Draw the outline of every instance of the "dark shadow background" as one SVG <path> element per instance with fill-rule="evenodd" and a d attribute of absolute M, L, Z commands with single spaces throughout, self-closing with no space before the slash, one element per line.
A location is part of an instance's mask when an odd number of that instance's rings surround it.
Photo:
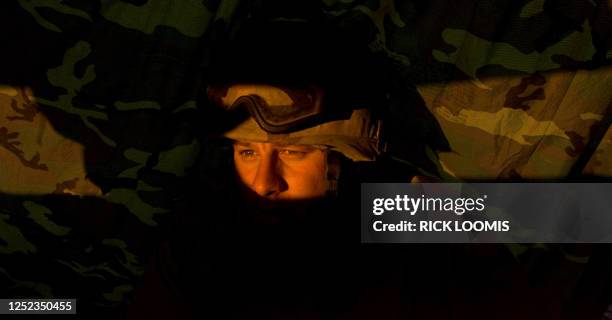
<path fill-rule="evenodd" d="M 73 77 L 80 80 L 92 64 L 95 68 L 96 80 L 79 87 L 71 101 L 71 107 L 93 111 L 101 104 L 108 119 L 90 121 L 116 144 L 109 146 L 77 116 L 40 102 L 36 107 L 61 134 L 84 145 L 86 176 L 106 193 L 116 189 L 138 189 L 140 181 L 160 189 L 136 191 L 144 202 L 173 212 L 155 217 L 158 226 L 145 225 L 125 203 L 114 203 L 100 198 L 63 195 L 0 195 L 3 235 L 17 230 L 38 249 L 34 252 L 0 252 L 0 289 L 3 297 L 80 297 L 83 313 L 91 311 L 103 318 L 126 310 L 124 302 L 134 300 L 128 289 L 141 286 L 144 269 L 152 257 L 163 256 L 157 244 L 166 240 L 183 241 L 184 255 L 196 261 L 200 252 L 211 252 L 209 257 L 224 259 L 231 268 L 210 273 L 219 277 L 185 280 L 212 281 L 212 288 L 269 288 L 270 294 L 246 291 L 237 303 L 257 297 L 250 306 L 265 314 L 279 305 L 287 306 L 277 317 L 291 317 L 301 310 L 322 310 L 332 317 L 392 318 L 411 314 L 417 318 L 510 318 L 557 319 L 562 318 L 597 319 L 612 300 L 609 246 L 531 247 L 516 257 L 504 246 L 362 246 L 353 233 L 333 233 L 334 227 L 359 231 L 358 226 L 345 225 L 351 206 L 327 207 L 332 218 L 316 240 L 306 236 L 317 219 L 280 229 L 252 234 L 240 228 L 231 231 L 236 239 L 219 240 L 219 230 L 204 232 L 198 227 L 231 226 L 231 222 L 210 220 L 203 213 L 226 212 L 227 208 L 203 201 L 201 190 L 210 191 L 208 199 L 225 189 L 214 181 L 227 181 L 224 169 L 230 165 L 207 138 L 210 120 L 205 103 L 195 108 L 178 108 L 197 98 L 206 82 L 206 71 L 210 66 L 212 51 L 238 31 L 250 19 L 284 19 L 331 20 L 367 44 L 376 38 L 377 30 L 369 17 L 356 9 L 335 18 L 329 12 L 343 11 L 351 4 L 373 9 L 385 4 L 364 0 L 352 4 L 284 1 L 201 1 L 212 14 L 230 10 L 230 20 L 222 14 L 197 37 L 187 35 L 169 24 L 160 23 L 148 34 L 107 19 L 101 12 L 120 2 L 142 8 L 155 1 L 63 1 L 66 6 L 88 13 L 90 20 L 43 6 L 36 9 L 41 18 L 62 30 L 58 33 L 41 26 L 16 0 L 0 4 L 0 23 L 5 44 L 0 54 L 0 85 L 31 87 L 36 97 L 54 101 L 69 91 L 49 82 L 47 71 L 61 65 L 67 50 L 84 41 L 90 44 L 92 51 L 75 64 Z M 346 184 L 356 186 L 358 181 L 380 179 L 385 182 L 402 181 L 419 168 L 436 175 L 436 158 L 413 156 L 425 154 L 425 150 L 450 151 L 450 146 L 415 87 L 419 85 L 471 80 L 456 65 L 435 60 L 431 53 L 434 48 L 452 50 L 440 36 L 445 28 L 465 29 L 486 40 L 510 43 L 522 52 L 540 52 L 589 22 L 596 54 L 586 63 L 561 55 L 552 57 L 562 67 L 549 73 L 600 69 L 610 65 L 612 18 L 606 1 L 545 1 L 541 13 L 523 21 L 516 15 L 528 1 L 393 1 L 410 33 L 397 32 L 389 14 L 380 20 L 388 33 L 385 42 L 410 60 L 408 66 L 389 61 L 392 77 L 379 82 L 394 93 L 387 115 L 394 156 L 412 161 L 408 168 L 385 166 L 383 172 L 357 167 Z M 176 168 L 192 168 L 184 177 L 155 169 L 165 150 L 189 144 L 196 138 L 200 146 L 198 160 L 176 161 Z M 593 131 L 569 176 L 558 180 L 582 180 L 581 173 L 611 123 L 610 111 Z M 42 204 L 54 213 L 48 219 L 74 231 L 67 236 L 57 236 L 31 220 L 23 206 L 24 200 Z M 119 177 L 120 173 L 138 164 L 124 156 L 130 148 L 151 153 L 134 178 Z M 518 76 L 524 73 L 499 66 L 487 66 L 478 71 L 481 78 Z M 157 101 L 159 109 L 119 110 L 116 101 Z M 232 292 L 204 292 L 221 309 L 233 303 L 225 298 Z M 284 268 L 264 268 L 278 261 L 308 272 L 295 274 Z M 574 264 L 567 257 L 589 257 L 586 264 Z M 184 239 L 174 240 L 171 235 L 185 226 Z M 126 246 L 109 246 L 107 239 L 121 239 Z M 148 269 L 153 271 L 163 258 L 154 258 Z M 76 263 L 87 268 L 70 268 L 63 262 Z M 132 316 L 151 311 L 141 306 Z M 289 279 L 302 281 L 287 289 Z M 176 305 L 169 304 L 168 313 L 176 312 Z M 239 274 L 228 286 L 224 280 Z M 508 174 L 509 182 L 522 178 Z M 145 296 L 143 305 L 155 298 Z M 147 11 L 153 15 L 162 6 Z M 276 239 L 292 239 L 279 244 Z M 12 181 L 0 181 L 9 187 Z M 0 119 L 3 128 L 8 120 Z"/>

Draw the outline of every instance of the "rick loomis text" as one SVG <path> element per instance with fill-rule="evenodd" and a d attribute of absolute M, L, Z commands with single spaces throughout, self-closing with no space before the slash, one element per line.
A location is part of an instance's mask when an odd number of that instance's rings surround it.
<path fill-rule="evenodd" d="M 419 196 L 421 197 L 411 197 L 407 195 L 396 195 L 395 198 L 374 198 L 372 205 L 372 214 L 380 219 L 374 219 L 372 226 L 373 230 L 377 232 L 479 232 L 487 231 L 504 232 L 510 231 L 510 222 L 505 220 L 489 221 L 485 215 L 486 209 L 486 195 L 475 198 L 446 198 Z M 407 215 L 407 218 L 418 218 L 391 223 L 387 223 L 382 220 L 382 214 L 389 215 Z M 470 214 L 469 219 L 456 219 L 465 214 Z M 427 213 L 436 216 L 424 217 L 413 217 Z"/>

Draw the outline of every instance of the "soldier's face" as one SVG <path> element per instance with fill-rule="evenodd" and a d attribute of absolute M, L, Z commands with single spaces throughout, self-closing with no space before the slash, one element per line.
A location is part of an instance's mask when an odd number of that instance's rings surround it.
<path fill-rule="evenodd" d="M 306 145 L 285 145 L 266 143 L 235 141 L 234 146 L 234 158 L 235 168 L 239 179 L 246 188 L 266 200 L 281 200 L 285 201 L 314 199 L 323 197 L 327 191 L 326 170 L 327 159 L 325 151 Z"/>

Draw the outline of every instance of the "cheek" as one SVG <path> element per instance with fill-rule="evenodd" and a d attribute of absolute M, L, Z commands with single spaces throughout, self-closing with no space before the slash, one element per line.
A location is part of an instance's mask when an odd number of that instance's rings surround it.
<path fill-rule="evenodd" d="M 296 164 L 289 165 L 286 172 L 285 179 L 288 183 L 291 196 L 297 198 L 311 198 L 323 196 L 327 192 L 326 163 L 325 154 L 321 152 L 323 154 L 317 154 L 303 162 Z"/>
<path fill-rule="evenodd" d="M 253 176 L 255 172 L 251 167 L 254 166 L 250 163 L 246 162 L 242 160 L 235 154 L 234 155 L 234 165 L 237 176 L 239 180 L 246 184 L 247 182 L 252 181 Z"/>

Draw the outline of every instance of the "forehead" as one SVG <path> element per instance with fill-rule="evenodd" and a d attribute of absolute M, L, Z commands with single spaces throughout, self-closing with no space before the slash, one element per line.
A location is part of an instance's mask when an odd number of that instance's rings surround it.
<path fill-rule="evenodd" d="M 280 143 L 260 142 L 242 141 L 238 140 L 234 140 L 233 145 L 239 147 L 262 148 L 277 148 L 292 147 L 305 148 L 322 149 L 317 146 L 303 144 L 294 144 Z"/>

